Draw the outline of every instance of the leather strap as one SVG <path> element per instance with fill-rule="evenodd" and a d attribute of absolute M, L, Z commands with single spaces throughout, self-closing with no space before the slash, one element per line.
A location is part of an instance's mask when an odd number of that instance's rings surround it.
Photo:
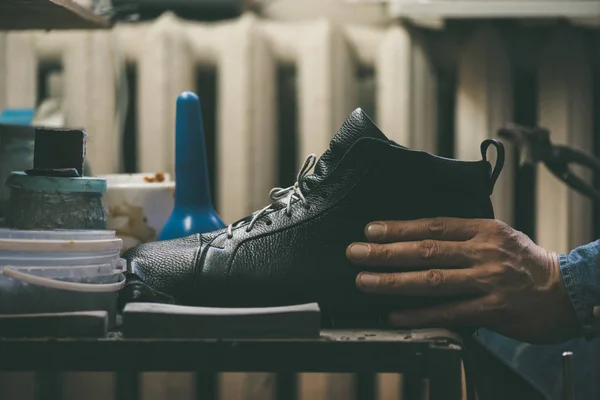
<path fill-rule="evenodd" d="M 496 139 L 485 139 L 481 144 L 481 152 L 483 161 L 487 161 L 487 151 L 490 145 L 492 145 L 496 148 L 497 154 L 497 159 L 495 164 L 490 175 L 489 190 L 489 194 L 491 195 L 493 191 L 496 182 L 503 168 L 505 159 L 505 152 L 504 145 Z"/>

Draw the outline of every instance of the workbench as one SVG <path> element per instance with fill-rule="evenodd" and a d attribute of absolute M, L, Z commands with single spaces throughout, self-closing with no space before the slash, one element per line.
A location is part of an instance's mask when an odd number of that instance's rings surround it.
<path fill-rule="evenodd" d="M 102 339 L 0 339 L 0 371 L 35 371 L 52 375 L 64 371 L 113 371 L 118 373 L 117 399 L 138 399 L 138 373 L 156 371 L 169 372 L 195 371 L 204 377 L 223 372 L 276 372 L 278 376 L 277 399 L 296 399 L 295 372 L 344 372 L 357 374 L 357 400 L 372 399 L 375 388 L 370 378 L 376 373 L 401 373 L 407 377 L 407 383 L 429 379 L 429 399 L 434 400 L 460 400 L 462 396 L 461 374 L 462 362 L 462 346 L 457 336 L 447 330 L 430 329 L 409 331 L 355 330 L 323 330 L 319 338 L 299 339 L 127 339 L 116 333 Z M 421 395 L 418 389 L 411 394 L 404 400 L 417 399 Z M 203 392 L 198 398 L 208 399 Z M 53 398 L 49 391 L 45 391 L 48 398 Z"/>

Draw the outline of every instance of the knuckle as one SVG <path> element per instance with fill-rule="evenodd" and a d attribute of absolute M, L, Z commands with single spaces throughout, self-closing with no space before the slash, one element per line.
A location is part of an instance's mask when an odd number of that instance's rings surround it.
<path fill-rule="evenodd" d="M 506 277 L 506 273 L 507 273 L 505 266 L 503 264 L 499 263 L 500 264 L 495 264 L 488 267 L 487 270 L 487 275 L 489 280 L 493 282 L 503 281 Z"/>
<path fill-rule="evenodd" d="M 476 251 L 480 260 L 489 261 L 498 261 L 503 260 L 512 262 L 516 255 L 514 249 L 512 236 L 503 236 L 495 240 L 488 240 L 477 243 L 476 247 Z"/>
<path fill-rule="evenodd" d="M 447 226 L 445 221 L 439 218 L 434 218 L 428 222 L 427 227 L 428 231 L 435 234 L 442 234 L 447 231 Z"/>
<path fill-rule="evenodd" d="M 463 254 L 463 255 L 469 259 L 473 259 L 474 260 L 479 258 L 478 256 L 480 255 L 480 251 L 477 244 L 471 241 L 466 241 L 463 245 L 459 246 L 458 251 Z"/>
<path fill-rule="evenodd" d="M 400 236 L 401 237 L 405 232 L 406 231 L 405 224 L 401 223 L 398 221 L 388 221 L 383 224 L 386 226 L 386 232 L 390 235 L 396 236 Z"/>
<path fill-rule="evenodd" d="M 490 268 L 491 273 L 495 276 L 504 276 L 508 272 L 511 270 L 510 265 L 505 264 L 507 263 L 497 262 L 499 263 L 494 263 Z"/>
<path fill-rule="evenodd" d="M 421 258 L 426 259 L 430 259 L 434 258 L 439 255 L 439 246 L 437 242 L 432 240 L 423 240 L 417 244 L 418 249 L 417 250 Z"/>
<path fill-rule="evenodd" d="M 481 242 L 476 245 L 476 252 L 479 253 L 487 255 L 491 254 L 495 254 L 498 250 L 499 248 L 496 243 L 491 242 L 487 241 L 483 241 L 485 242 Z"/>
<path fill-rule="evenodd" d="M 477 258 L 479 260 L 484 262 L 488 262 L 492 260 L 497 260 L 501 252 L 500 248 L 497 243 L 486 241 L 477 244 L 474 248 L 474 254 Z"/>
<path fill-rule="evenodd" d="M 515 232 L 509 225 L 502 221 L 498 220 L 494 220 L 493 222 L 492 220 L 492 227 L 491 231 L 497 236 L 502 239 L 504 239 L 511 238 Z"/>
<path fill-rule="evenodd" d="M 387 246 L 383 245 L 385 246 L 378 246 L 377 249 L 378 247 L 377 253 L 380 259 L 384 261 L 390 261 L 393 257 L 393 251 L 391 247 Z"/>
<path fill-rule="evenodd" d="M 506 300 L 503 296 L 496 294 L 492 294 L 488 296 L 486 303 L 482 303 L 485 313 L 492 313 L 499 316 L 507 312 L 508 308 Z"/>
<path fill-rule="evenodd" d="M 380 281 L 381 286 L 385 288 L 393 288 L 395 287 L 397 282 L 396 275 L 394 274 L 385 274 L 381 276 Z"/>
<path fill-rule="evenodd" d="M 445 283 L 445 277 L 444 272 L 438 269 L 432 269 L 425 272 L 425 280 L 429 286 L 430 287 L 434 289 L 436 289 L 442 287 Z"/>
<path fill-rule="evenodd" d="M 495 230 L 499 231 L 503 231 L 507 226 L 507 224 L 500 220 L 496 219 L 491 221 Z"/>

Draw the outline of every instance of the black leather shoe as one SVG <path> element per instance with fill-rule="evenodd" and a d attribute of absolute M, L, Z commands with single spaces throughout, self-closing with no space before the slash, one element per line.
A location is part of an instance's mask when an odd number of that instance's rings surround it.
<path fill-rule="evenodd" d="M 346 260 L 346 248 L 351 242 L 364 241 L 364 227 L 374 220 L 406 220 L 430 217 L 494 218 L 490 197 L 496 180 L 502 168 L 504 151 L 501 143 L 488 139 L 481 144 L 482 161 L 460 161 L 406 148 L 387 139 L 362 110 L 357 109 L 348 118 L 330 143 L 330 147 L 317 162 L 313 154 L 307 158 L 294 185 L 284 189 L 273 189 L 270 194 L 273 203 L 222 230 L 174 240 L 141 244 L 125 253 L 131 273 L 121 301 L 147 301 L 170 302 L 188 305 L 230 307 L 256 307 L 319 302 L 326 321 L 353 327 L 377 325 L 387 306 L 414 305 L 417 299 L 368 296 L 356 289 L 354 281 L 360 269 Z M 496 147 L 499 159 L 493 171 L 485 156 L 490 143 Z"/>

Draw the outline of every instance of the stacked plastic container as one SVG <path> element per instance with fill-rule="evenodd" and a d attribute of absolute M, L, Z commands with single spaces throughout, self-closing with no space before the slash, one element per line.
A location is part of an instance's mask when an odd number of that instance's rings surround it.
<path fill-rule="evenodd" d="M 121 239 L 117 238 L 114 231 L 106 230 L 51 230 L 43 231 L 0 229 L 0 314 L 29 314 L 100 310 L 108 311 L 110 326 L 114 325 L 116 316 L 118 292 L 125 284 L 124 270 L 125 262 L 120 256 L 123 244 Z"/>

